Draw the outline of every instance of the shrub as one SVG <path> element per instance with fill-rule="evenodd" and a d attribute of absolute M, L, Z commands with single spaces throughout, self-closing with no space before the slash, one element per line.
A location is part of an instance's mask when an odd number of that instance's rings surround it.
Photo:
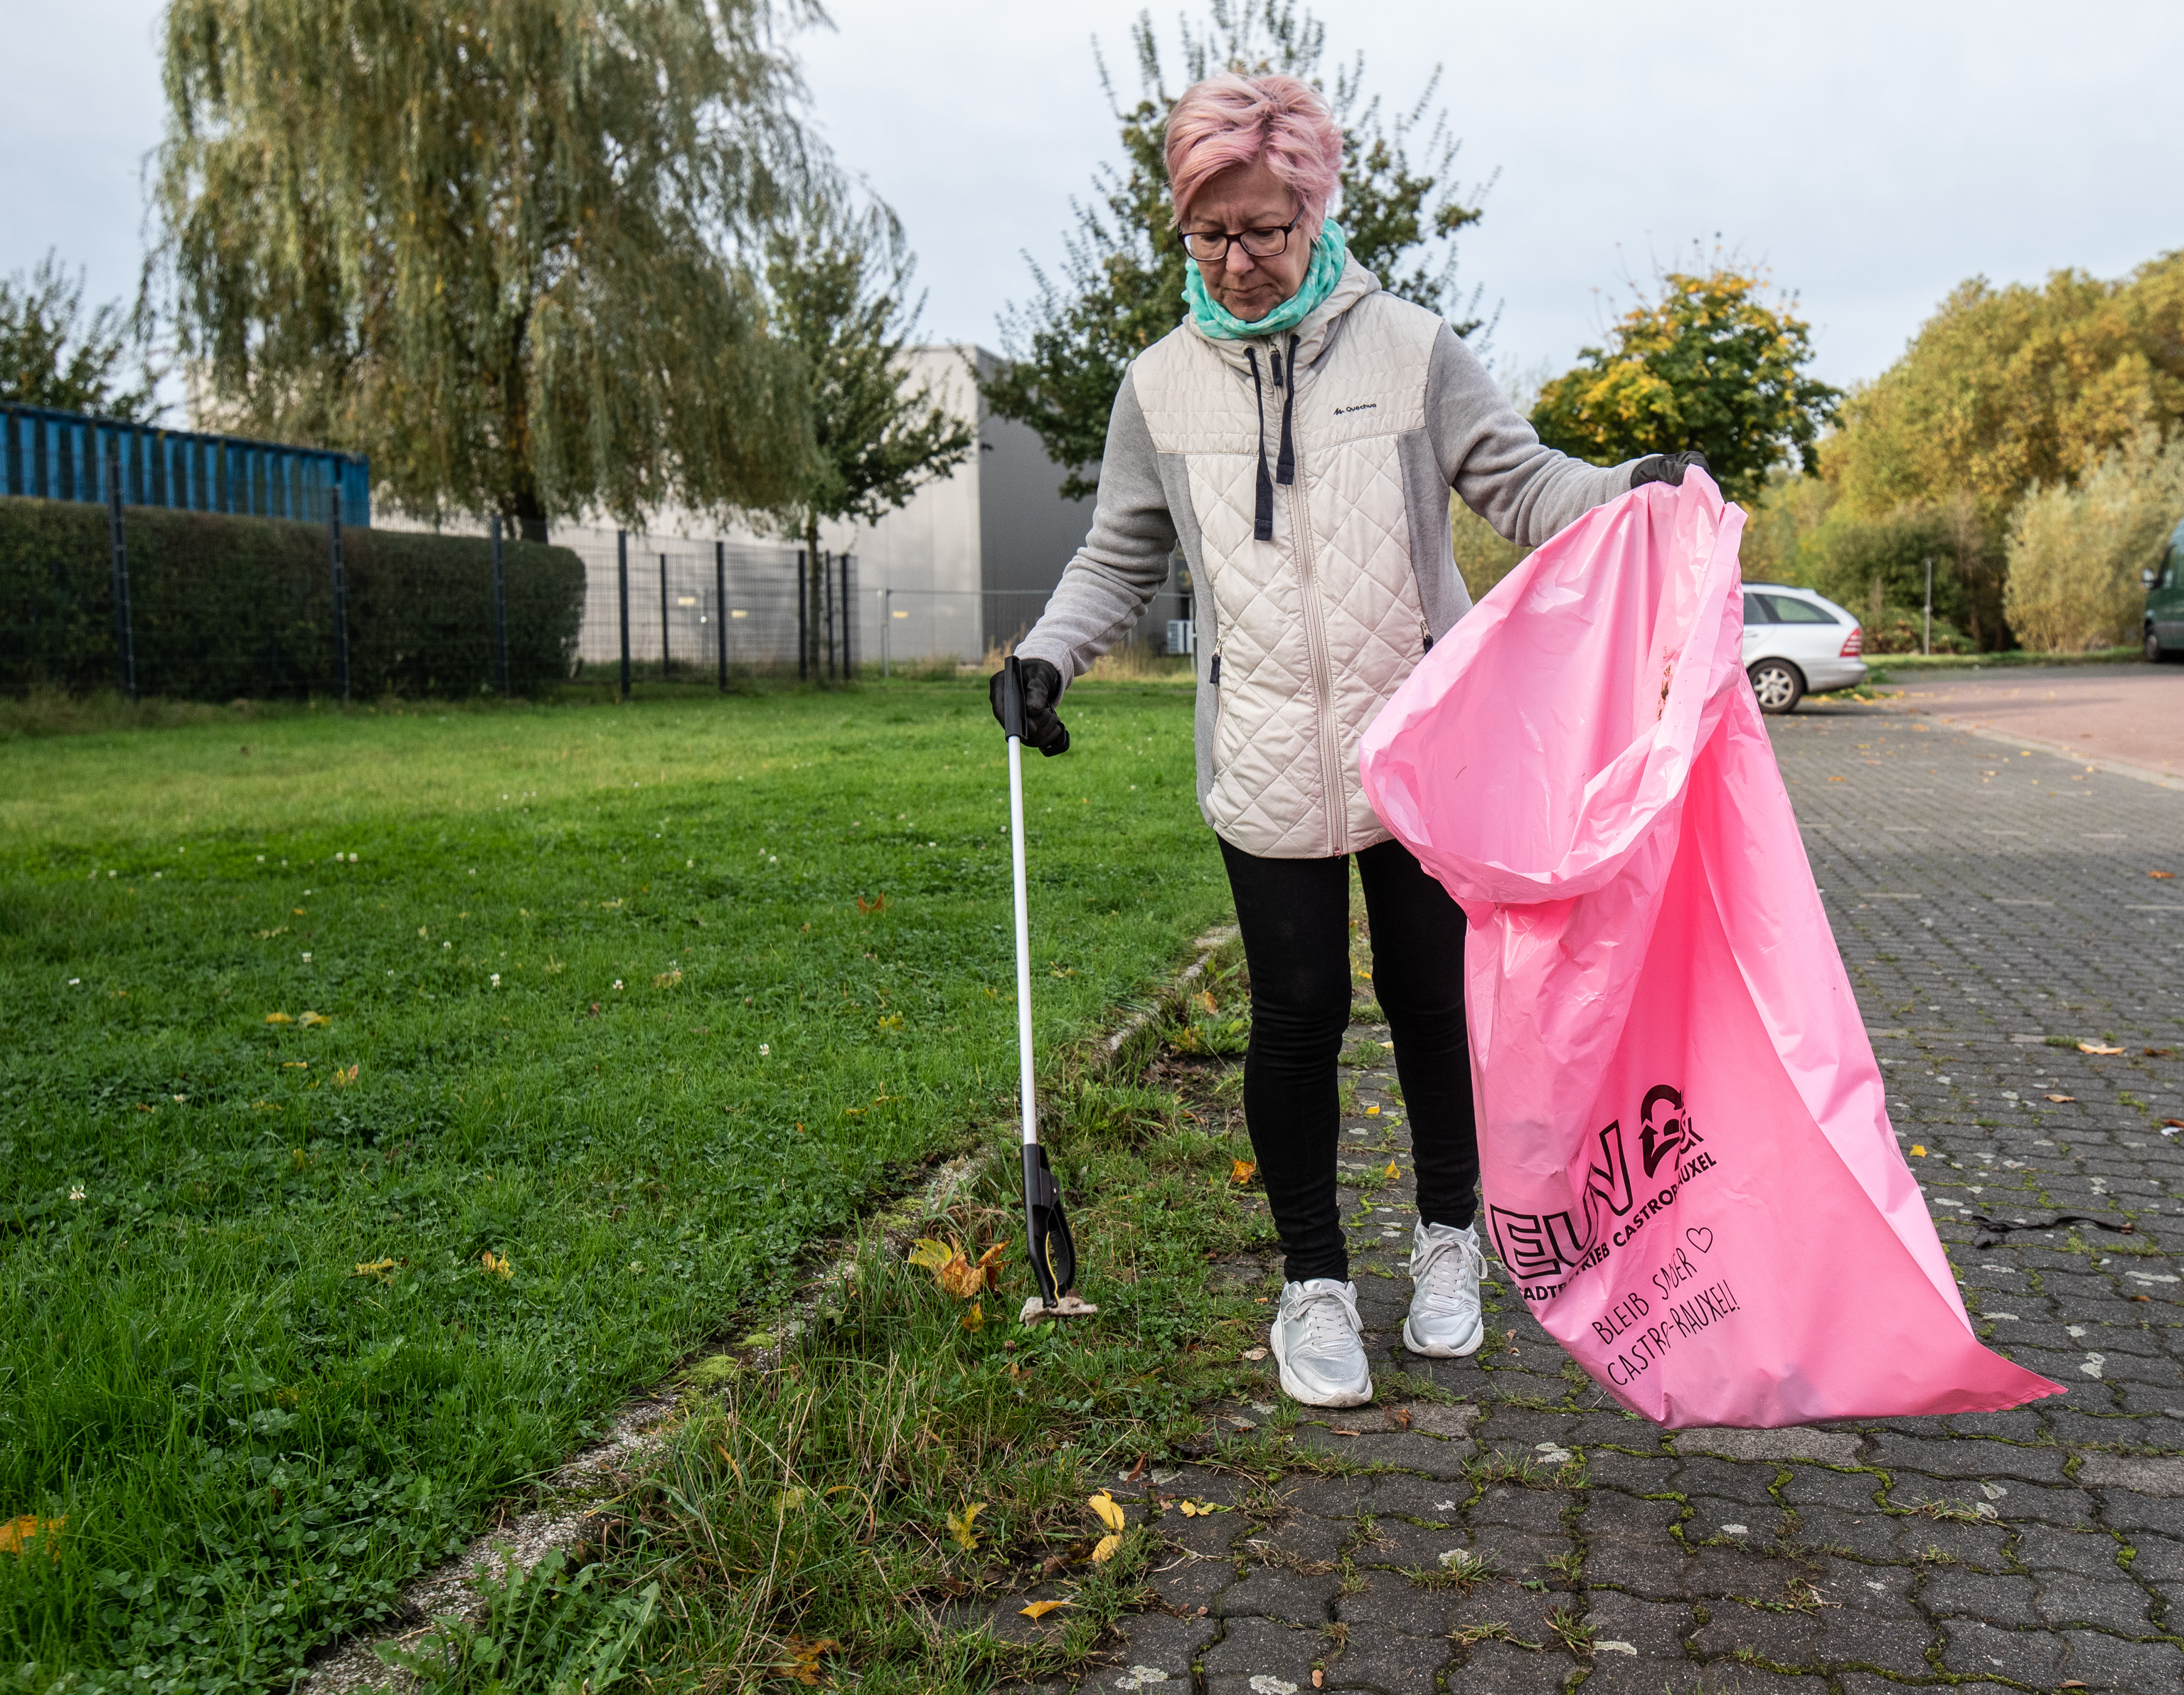
<path fill-rule="evenodd" d="M 2144 603 L 2139 571 L 2154 562 L 2164 539 L 2184 510 L 2184 437 L 2163 443 L 2157 432 L 2148 428 L 2120 449 L 2109 453 L 2074 487 L 2061 483 L 2034 488 L 2020 505 L 2009 524 L 2005 605 L 2009 621 L 2027 648 L 2049 651 L 2075 651 L 2136 643 L 2141 631 Z"/>
<path fill-rule="evenodd" d="M 1964 632 L 1973 650 L 1992 650 L 2009 644 L 1998 569 L 2001 550 L 1992 520 L 1973 498 L 1960 494 L 1937 505 L 1905 505 L 1878 518 L 1860 518 L 1838 503 L 1803 543 L 1798 554 L 1807 583 L 1857 613 L 1869 632 L 1869 641 L 1890 623 L 1892 611 L 1921 618 L 1925 603 L 1925 561 L 1933 560 L 1932 605 L 1936 622 Z"/>
<path fill-rule="evenodd" d="M 1869 616 L 1861 619 L 1864 651 L 1868 654 L 1906 655 L 1919 654 L 1926 650 L 1926 634 L 1923 612 L 1889 606 L 1877 619 Z M 1970 638 L 1936 614 L 1931 626 L 1930 652 L 1936 654 L 1962 654 L 1976 650 Z"/>
<path fill-rule="evenodd" d="M 327 531 L 315 524 L 133 507 L 125 516 L 138 692 L 177 699 L 266 698 L 330 691 L 337 685 Z M 351 694 L 470 694 L 494 685 L 490 543 L 476 538 L 358 528 L 344 533 Z M 88 505 L 12 498 L 0 500 L 0 692 L 19 696 L 45 688 L 79 694 L 113 686 L 116 675 L 111 557 L 106 510 Z M 510 541 L 504 550 L 510 691 L 531 693 L 571 675 L 582 606 L 584 566 L 570 549 Z"/>

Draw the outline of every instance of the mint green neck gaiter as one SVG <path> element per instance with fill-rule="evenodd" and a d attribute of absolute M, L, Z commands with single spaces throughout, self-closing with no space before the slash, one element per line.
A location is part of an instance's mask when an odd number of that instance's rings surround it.
<path fill-rule="evenodd" d="M 1196 260 L 1186 259 L 1184 299 L 1194 323 L 1210 339 L 1228 340 L 1273 334 L 1292 328 L 1326 300 L 1343 272 L 1346 259 L 1346 240 L 1341 229 L 1331 221 L 1323 222 L 1306 277 L 1297 292 L 1260 320 L 1247 322 L 1234 316 L 1210 297 Z"/>

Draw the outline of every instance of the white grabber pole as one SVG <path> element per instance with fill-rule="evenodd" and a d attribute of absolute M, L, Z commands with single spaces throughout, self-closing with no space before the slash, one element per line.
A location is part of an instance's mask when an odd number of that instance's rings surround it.
<path fill-rule="evenodd" d="M 1016 956 L 1023 1187 L 1029 1255 L 1039 1292 L 1039 1309 L 1056 1313 L 1073 1288 L 1076 1267 L 1074 1249 L 1059 1190 L 1038 1135 L 1031 995 L 1031 957 L 1028 938 L 1026 846 L 1022 779 L 1022 752 L 1025 720 L 1020 661 L 1013 656 L 1006 661 L 1001 707 L 1007 745 Z"/>

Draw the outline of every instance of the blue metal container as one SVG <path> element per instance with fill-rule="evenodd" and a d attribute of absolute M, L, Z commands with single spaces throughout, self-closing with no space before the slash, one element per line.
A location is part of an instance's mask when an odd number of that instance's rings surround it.
<path fill-rule="evenodd" d="M 365 456 L 140 425 L 41 407 L 0 402 L 0 490 L 9 495 L 94 503 L 108 499 L 109 467 L 118 449 L 125 505 L 326 522 L 331 499 L 337 496 L 345 527 L 370 527 L 370 463 Z"/>

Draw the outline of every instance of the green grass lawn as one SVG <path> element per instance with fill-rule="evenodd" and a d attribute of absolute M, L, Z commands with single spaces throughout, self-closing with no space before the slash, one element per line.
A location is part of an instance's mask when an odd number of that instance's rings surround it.
<path fill-rule="evenodd" d="M 25 1681 L 206 1691 L 282 1684 L 311 1646 L 385 1614 L 401 1581 L 460 1545 L 485 1503 L 559 1459 L 623 1393 L 789 1287 L 800 1254 L 921 1161 L 1009 1112 L 1014 1065 L 1004 761 L 981 679 L 638 705 L 286 714 L 0 744 L 0 979 L 8 1030 L 0 1068 L 0 1518 L 59 1525 L 0 1564 L 0 1653 Z M 1072 754 L 1027 766 L 1041 1037 L 1060 1043 L 1166 969 L 1228 906 L 1217 854 L 1192 804 L 1190 693 L 1159 684 L 1085 685 L 1072 694 Z"/>

